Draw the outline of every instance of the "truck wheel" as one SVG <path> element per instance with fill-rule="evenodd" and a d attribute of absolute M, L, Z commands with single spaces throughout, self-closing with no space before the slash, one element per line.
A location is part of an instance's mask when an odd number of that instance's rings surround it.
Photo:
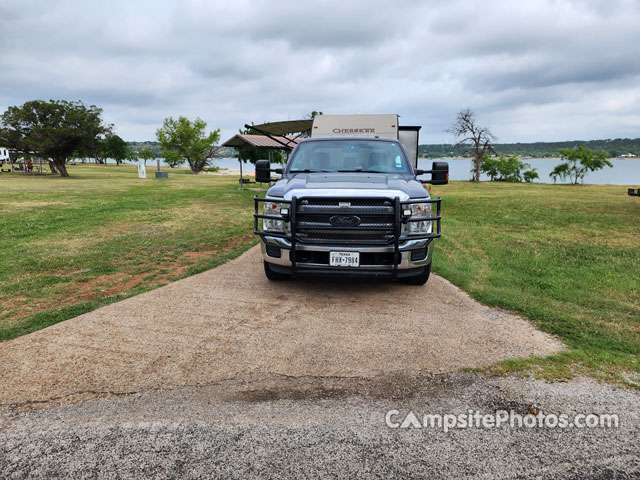
<path fill-rule="evenodd" d="M 430 275 L 431 269 L 431 263 L 425 266 L 423 273 L 414 276 L 408 277 L 402 279 L 404 283 L 412 285 L 425 285 L 428 280 Z"/>
<path fill-rule="evenodd" d="M 275 272 L 271 270 L 269 262 L 264 261 L 264 268 L 265 274 L 268 279 L 272 281 L 277 281 L 286 279 L 290 276 L 289 275 L 277 272 Z"/>

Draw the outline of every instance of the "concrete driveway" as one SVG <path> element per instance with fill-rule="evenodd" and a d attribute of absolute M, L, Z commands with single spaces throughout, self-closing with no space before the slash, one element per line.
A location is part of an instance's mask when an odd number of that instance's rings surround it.
<path fill-rule="evenodd" d="M 312 280 L 270 283 L 263 276 L 259 251 L 256 247 L 232 263 L 0 345 L 0 478 L 299 478 L 570 479 L 637 478 L 640 471 L 638 424 L 639 395 L 585 379 L 562 383 L 513 378 L 491 378 L 479 373 L 457 372 L 460 367 L 486 365 L 504 358 L 556 352 L 561 345 L 516 316 L 480 305 L 437 275 L 423 288 L 374 281 Z M 620 424 L 617 428 L 566 429 L 524 428 L 454 429 L 390 429 L 384 422 L 389 410 L 421 414 L 511 411 L 524 415 L 532 411 L 573 414 L 619 414 Z"/>
<path fill-rule="evenodd" d="M 203 385 L 224 385 L 228 391 L 254 384 L 277 396 L 282 379 L 400 378 L 419 373 L 446 373 L 465 367 L 484 366 L 508 357 L 551 354 L 562 345 L 517 316 L 480 305 L 447 281 L 434 275 L 423 288 L 379 281 L 325 279 L 270 282 L 263 275 L 259 247 L 254 247 L 237 259 L 222 266 L 5 343 L 0 343 L 0 405 L 21 405 L 58 399 Z"/>

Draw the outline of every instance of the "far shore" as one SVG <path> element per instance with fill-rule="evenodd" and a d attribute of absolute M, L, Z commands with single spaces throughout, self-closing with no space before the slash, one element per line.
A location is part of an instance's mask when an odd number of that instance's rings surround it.
<path fill-rule="evenodd" d="M 238 169 L 231 169 L 221 168 L 216 172 L 210 172 L 204 171 L 200 172 L 200 174 L 211 175 L 235 175 L 239 176 L 240 174 L 240 170 Z M 254 172 L 249 172 L 243 171 L 243 175 L 247 174 L 251 174 Z"/>

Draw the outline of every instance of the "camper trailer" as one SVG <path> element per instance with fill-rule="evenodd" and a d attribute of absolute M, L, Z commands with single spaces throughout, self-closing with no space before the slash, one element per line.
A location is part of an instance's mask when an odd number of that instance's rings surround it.
<path fill-rule="evenodd" d="M 316 115 L 313 121 L 311 133 L 311 138 L 324 137 L 349 136 L 364 136 L 395 139 L 405 146 L 409 154 L 412 166 L 417 169 L 418 149 L 418 142 L 420 126 L 399 126 L 399 114 L 360 114 L 358 115 Z"/>
<path fill-rule="evenodd" d="M 271 172 L 282 175 L 268 190 L 264 198 L 255 197 L 254 232 L 260 236 L 265 274 L 271 281 L 304 275 L 382 277 L 418 285 L 426 283 L 430 275 L 434 240 L 441 236 L 441 199 L 432 197 L 423 183 L 448 184 L 448 163 L 434 162 L 430 171 L 417 170 L 418 127 L 403 127 L 398 125 L 398 114 L 386 115 L 319 115 L 314 118 L 310 136 L 298 142 L 291 152 L 284 168 L 272 169 L 267 159 L 256 162 L 256 181 L 272 183 Z M 428 179 L 417 178 L 426 174 Z"/>

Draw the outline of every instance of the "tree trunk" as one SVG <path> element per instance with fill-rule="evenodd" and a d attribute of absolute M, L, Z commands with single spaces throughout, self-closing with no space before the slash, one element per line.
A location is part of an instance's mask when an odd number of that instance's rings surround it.
<path fill-rule="evenodd" d="M 61 177 L 69 177 L 66 166 L 66 159 L 54 159 L 54 162 L 56 167 L 59 172 Z"/>
<path fill-rule="evenodd" d="M 480 180 L 480 170 L 482 157 L 477 154 L 474 157 L 474 176 L 473 181 L 475 182 L 479 182 Z"/>
<path fill-rule="evenodd" d="M 197 166 L 195 161 L 192 162 L 190 158 L 186 157 L 187 161 L 191 169 L 192 174 L 199 174 L 200 170 L 198 170 Z"/>
<path fill-rule="evenodd" d="M 52 160 L 48 160 L 48 163 L 52 174 L 57 174 L 58 172 L 58 171 L 53 161 Z"/>
<path fill-rule="evenodd" d="M 69 175 L 67 171 L 66 164 L 64 163 L 60 164 L 62 165 L 57 165 L 58 169 L 60 173 L 61 177 L 69 177 Z"/>

